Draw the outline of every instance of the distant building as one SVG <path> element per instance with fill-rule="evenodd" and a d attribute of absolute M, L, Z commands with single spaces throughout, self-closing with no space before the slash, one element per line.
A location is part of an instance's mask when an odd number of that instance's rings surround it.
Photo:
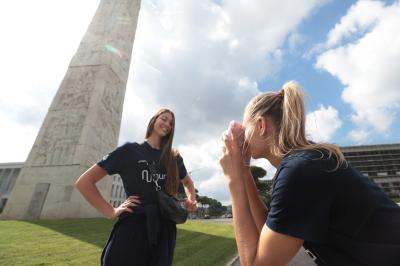
<path fill-rule="evenodd" d="M 349 163 L 371 179 L 390 197 L 400 197 L 400 144 L 387 144 L 383 145 L 372 145 L 356 146 L 340 147 Z M 3 209 L 13 188 L 17 177 L 24 163 L 20 162 L 14 163 L 0 163 L 0 214 Z M 123 186 L 121 178 L 117 175 L 105 178 L 112 178 L 112 185 L 110 193 L 109 201 L 112 206 L 117 207 L 126 199 L 126 195 Z M 203 216 L 207 209 L 203 205 L 204 211 Z M 272 185 L 272 179 L 267 181 Z"/>
<path fill-rule="evenodd" d="M 340 149 L 349 163 L 371 179 L 390 197 L 400 197 L 400 144 L 387 144 L 383 145 L 370 145 L 341 147 Z"/>
<path fill-rule="evenodd" d="M 24 163 L 18 162 L 14 162 L 16 163 L 0 163 L 0 214 L 3 209 L 8 199 L 10 192 L 11 192 L 13 187 L 14 187 L 15 181 Z"/>
<path fill-rule="evenodd" d="M 6 204 L 10 194 L 13 188 L 18 175 L 24 164 L 23 162 L 17 162 L 13 163 L 0 163 L 0 214 L 4 208 Z M 110 177 L 113 179 L 110 194 L 110 198 L 109 203 L 114 207 L 118 206 L 126 199 L 126 195 L 123 186 L 122 181 L 119 175 L 114 175 Z M 104 178 L 110 178 L 109 176 Z"/>
<path fill-rule="evenodd" d="M 126 198 L 126 194 L 123 186 L 121 177 L 118 175 L 113 175 L 112 178 L 113 178 L 113 182 L 110 195 L 110 204 L 114 207 L 116 207 L 120 205 Z"/>

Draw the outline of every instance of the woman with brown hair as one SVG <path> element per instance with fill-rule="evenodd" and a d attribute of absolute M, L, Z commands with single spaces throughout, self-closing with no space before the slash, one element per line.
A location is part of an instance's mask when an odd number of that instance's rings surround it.
<path fill-rule="evenodd" d="M 118 219 L 114 226 L 101 257 L 101 264 L 106 266 L 115 265 L 172 265 L 176 236 L 176 224 L 160 215 L 157 203 L 157 191 L 162 190 L 172 196 L 177 197 L 179 182 L 183 184 L 187 198 L 184 205 L 187 210 L 193 211 L 197 208 L 194 185 L 186 170 L 182 157 L 172 148 L 175 124 L 175 118 L 173 112 L 167 109 L 160 109 L 151 119 L 147 127 L 146 140 L 142 143 L 127 143 L 119 147 L 107 155 L 78 178 L 75 185 L 90 204 L 106 217 L 112 219 Z M 115 208 L 108 203 L 101 195 L 96 187 L 96 183 L 105 176 L 115 174 L 120 174 L 127 198 L 119 207 Z M 151 166 L 154 171 L 149 170 L 149 166 Z"/>
<path fill-rule="evenodd" d="M 227 178 L 232 202 L 233 219 L 239 256 L 243 266 L 273 266 L 286 265 L 296 254 L 302 244 L 317 265 L 400 265 L 400 207 L 385 195 L 379 187 L 347 163 L 339 148 L 331 144 L 318 144 L 307 140 L 305 132 L 305 119 L 303 95 L 297 83 L 289 82 L 284 85 L 280 92 L 266 92 L 254 97 L 248 104 L 245 110 L 243 124 L 231 124 L 229 133 L 224 135 L 223 152 L 220 163 Z M 271 204 L 269 211 L 259 198 L 249 167 L 250 157 L 267 159 L 277 170 L 273 183 Z"/>

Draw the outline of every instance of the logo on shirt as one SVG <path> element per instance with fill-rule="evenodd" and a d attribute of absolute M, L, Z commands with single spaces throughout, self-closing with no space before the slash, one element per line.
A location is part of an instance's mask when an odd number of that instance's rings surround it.
<path fill-rule="evenodd" d="M 159 183 L 160 180 L 165 180 L 166 176 L 166 174 L 154 173 L 150 173 L 149 166 L 149 162 L 148 162 L 145 160 L 139 160 L 138 162 L 139 166 L 141 164 L 143 165 L 143 169 L 141 172 L 141 177 L 142 181 L 144 181 L 148 183 L 154 183 L 157 191 L 161 190 L 161 186 Z M 156 169 L 155 166 L 154 169 Z"/>

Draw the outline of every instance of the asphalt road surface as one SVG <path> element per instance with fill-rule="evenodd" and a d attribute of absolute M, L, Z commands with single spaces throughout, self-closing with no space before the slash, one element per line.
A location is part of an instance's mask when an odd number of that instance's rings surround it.
<path fill-rule="evenodd" d="M 312 266 L 316 265 L 302 247 L 293 259 L 288 265 L 291 266 Z M 232 219 L 230 218 L 219 218 L 217 219 L 195 219 L 198 221 L 213 223 L 232 223 Z M 232 261 L 230 265 L 233 266 L 240 266 L 240 262 L 237 258 L 236 260 Z"/>

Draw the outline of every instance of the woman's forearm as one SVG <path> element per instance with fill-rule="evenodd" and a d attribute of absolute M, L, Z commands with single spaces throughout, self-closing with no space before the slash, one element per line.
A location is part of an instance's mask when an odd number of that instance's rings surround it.
<path fill-rule="evenodd" d="M 96 185 L 88 183 L 84 183 L 76 186 L 77 188 L 88 202 L 101 213 L 101 214 L 110 219 L 113 218 L 114 213 L 114 209 L 103 197 L 97 188 Z"/>
<path fill-rule="evenodd" d="M 193 181 L 192 180 L 188 175 L 184 180 L 183 182 L 183 186 L 185 191 L 185 193 L 188 199 L 195 201 L 196 197 L 196 195 Z"/>
<path fill-rule="evenodd" d="M 258 240 L 259 242 L 260 233 L 256 226 L 253 216 L 251 212 L 244 183 L 240 184 L 229 182 L 229 189 L 230 191 L 232 204 L 233 222 L 238 251 L 240 259 L 241 265 L 246 266 L 250 266 L 253 262 L 257 252 Z"/>
<path fill-rule="evenodd" d="M 247 167 L 247 168 L 244 172 L 243 178 L 245 186 L 247 197 L 249 204 L 252 216 L 259 232 L 261 232 L 262 229 L 266 221 L 268 211 L 265 205 L 260 198 L 258 194 L 258 191 L 249 167 Z"/>
<path fill-rule="evenodd" d="M 103 197 L 96 186 L 96 182 L 106 174 L 101 168 L 97 166 L 93 166 L 81 176 L 78 179 L 75 183 L 75 186 L 80 192 L 87 201 L 103 215 L 108 218 L 114 218 L 114 209 Z"/>

